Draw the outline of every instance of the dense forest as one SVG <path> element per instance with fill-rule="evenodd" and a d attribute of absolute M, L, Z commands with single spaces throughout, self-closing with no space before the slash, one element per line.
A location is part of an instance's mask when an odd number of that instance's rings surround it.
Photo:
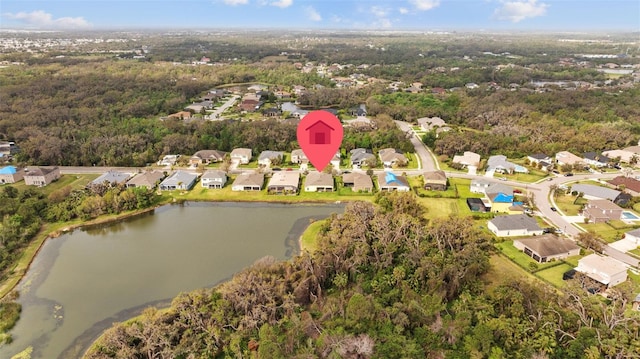
<path fill-rule="evenodd" d="M 180 294 L 166 310 L 148 309 L 135 319 L 110 328 L 86 358 L 217 358 L 222 357 L 273 358 L 627 358 L 640 356 L 640 323 L 637 318 L 624 317 L 630 294 L 618 288 L 608 300 L 584 292 L 577 279 L 564 294 L 534 282 L 497 278 L 487 281 L 492 241 L 477 229 L 471 219 L 454 217 L 426 222 L 422 208 L 410 194 L 392 193 L 378 196 L 375 203 L 351 202 L 343 215 L 334 215 L 322 227 L 317 250 L 311 254 L 305 253 L 285 263 L 264 258 L 219 287 Z"/>

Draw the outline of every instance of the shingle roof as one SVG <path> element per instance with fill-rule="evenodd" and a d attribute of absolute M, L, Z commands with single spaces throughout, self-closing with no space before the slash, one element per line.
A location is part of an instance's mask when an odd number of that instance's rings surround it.
<path fill-rule="evenodd" d="M 258 186 L 262 187 L 264 180 L 264 174 L 256 172 L 247 172 L 239 174 L 233 183 L 234 186 Z"/>
<path fill-rule="evenodd" d="M 147 186 L 151 187 L 155 186 L 157 181 L 161 180 L 164 176 L 163 172 L 157 171 L 150 171 L 139 174 L 135 176 L 127 182 L 128 185 L 141 186 Z"/>
<path fill-rule="evenodd" d="M 260 153 L 258 160 L 260 161 L 268 159 L 271 160 L 278 158 L 283 158 L 284 154 L 284 153 L 280 151 L 276 151 L 266 150 Z"/>
<path fill-rule="evenodd" d="M 94 185 L 101 184 L 107 182 L 113 184 L 126 182 L 130 178 L 130 174 L 116 171 L 108 171 L 104 173 L 90 183 Z"/>
<path fill-rule="evenodd" d="M 535 219 L 530 217 L 525 214 L 521 214 L 517 215 L 510 215 L 500 216 L 496 217 L 490 221 L 498 230 L 513 230 L 526 229 L 529 231 L 534 231 L 541 230 Z"/>
<path fill-rule="evenodd" d="M 581 248 L 571 240 L 549 234 L 546 235 L 537 236 L 516 240 L 518 241 L 534 251 L 541 256 L 544 257 L 552 256 L 569 252 Z"/>
<path fill-rule="evenodd" d="M 333 182 L 333 176 L 330 174 L 322 172 L 316 172 L 309 172 L 306 177 L 305 186 L 314 186 L 333 187 L 334 183 Z"/>
<path fill-rule="evenodd" d="M 571 187 L 571 191 L 576 191 L 582 193 L 586 196 L 597 197 L 597 198 L 608 199 L 613 201 L 622 192 L 605 187 L 593 185 L 585 184 L 576 184 Z"/>
<path fill-rule="evenodd" d="M 201 178 L 202 179 L 209 179 L 222 178 L 226 178 L 226 174 L 224 171 L 218 170 L 208 170 L 204 172 Z"/>
<path fill-rule="evenodd" d="M 182 171 L 177 171 L 171 175 L 162 182 L 162 185 L 175 185 L 186 184 L 190 183 L 196 179 L 198 175 Z"/>
<path fill-rule="evenodd" d="M 628 189 L 635 192 L 640 192 L 640 181 L 630 177 L 620 176 L 619 176 L 608 182 L 612 184 L 613 185 L 618 186 L 623 185 Z"/>

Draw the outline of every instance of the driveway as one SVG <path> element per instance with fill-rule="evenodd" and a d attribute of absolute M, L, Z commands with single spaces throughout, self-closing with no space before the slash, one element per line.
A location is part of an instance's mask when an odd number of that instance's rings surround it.
<path fill-rule="evenodd" d="M 430 151 L 422 142 L 413 131 L 411 127 L 411 124 L 403 121 L 394 121 L 399 128 L 399 129 L 406 133 L 411 133 L 410 140 L 414 147 L 417 155 L 420 161 L 419 168 L 424 171 L 433 171 L 439 169 L 436 165 L 432 155 Z"/>
<path fill-rule="evenodd" d="M 209 118 L 213 121 L 217 120 L 221 120 L 224 118 L 220 118 L 220 115 L 226 111 L 226 110 L 234 105 L 240 97 L 239 95 L 233 95 L 230 99 L 223 104 L 217 108 L 211 113 Z"/>

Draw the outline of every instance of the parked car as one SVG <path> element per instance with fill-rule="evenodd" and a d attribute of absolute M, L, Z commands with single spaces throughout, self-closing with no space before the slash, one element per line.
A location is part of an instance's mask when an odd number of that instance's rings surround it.
<path fill-rule="evenodd" d="M 570 172 L 565 174 L 566 177 L 570 177 L 573 176 L 573 173 Z"/>
<path fill-rule="evenodd" d="M 555 212 L 557 212 L 557 209 L 554 207 L 550 207 L 551 210 Z"/>

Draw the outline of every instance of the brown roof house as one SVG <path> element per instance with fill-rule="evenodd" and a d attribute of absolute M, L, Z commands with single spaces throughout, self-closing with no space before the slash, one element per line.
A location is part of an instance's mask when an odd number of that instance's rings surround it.
<path fill-rule="evenodd" d="M 549 234 L 545 235 L 537 236 L 515 240 L 513 243 L 515 247 L 531 257 L 538 262 L 542 263 L 554 260 L 562 259 L 580 254 L 580 248 L 574 241 Z"/>
<path fill-rule="evenodd" d="M 379 150 L 379 157 L 384 167 L 391 168 L 391 167 L 406 166 L 408 163 L 408 159 L 404 154 L 393 148 L 388 148 Z"/>
<path fill-rule="evenodd" d="M 437 170 L 435 171 L 428 171 L 423 173 L 424 183 L 424 189 L 429 190 L 445 191 L 447 188 L 447 178 L 445 172 L 441 170 Z"/>
<path fill-rule="evenodd" d="M 201 150 L 197 152 L 190 158 L 189 163 L 192 165 L 208 164 L 222 161 L 227 154 L 226 152 L 217 150 Z"/>
<path fill-rule="evenodd" d="M 591 222 L 596 223 L 600 223 L 607 222 L 613 220 L 619 220 L 622 215 L 623 209 L 612 202 L 608 200 L 590 200 L 587 204 L 583 210 L 583 216 Z"/>
<path fill-rule="evenodd" d="M 300 178 L 300 174 L 297 172 L 281 171 L 279 172 L 274 172 L 268 184 L 267 189 L 269 193 L 276 194 L 297 194 L 299 186 Z"/>
<path fill-rule="evenodd" d="M 631 177 L 619 176 L 609 181 L 609 183 L 616 186 L 618 190 L 622 190 L 622 186 L 630 194 L 634 196 L 640 196 L 640 181 Z"/>
<path fill-rule="evenodd" d="M 617 260 L 607 256 L 601 256 L 597 254 L 592 254 L 581 258 L 578 262 L 578 266 L 574 269 L 577 271 L 583 273 L 592 279 L 608 287 L 612 287 L 627 280 L 627 269 L 625 265 Z"/>
<path fill-rule="evenodd" d="M 409 184 L 407 180 L 404 176 L 398 176 L 391 172 L 385 172 L 377 175 L 378 184 L 380 191 L 392 191 L 407 192 L 411 189 Z"/>
<path fill-rule="evenodd" d="M 334 180 L 332 175 L 327 173 L 314 171 L 307 174 L 305 181 L 305 192 L 330 192 L 334 190 Z"/>
<path fill-rule="evenodd" d="M 55 166 L 56 167 L 31 167 L 27 168 L 24 176 L 24 180 L 26 185 L 31 185 L 41 187 L 45 186 L 56 180 L 61 176 L 59 167 Z"/>
<path fill-rule="evenodd" d="M 351 173 L 347 173 L 342 176 L 343 183 L 345 187 L 351 188 L 355 192 L 373 192 L 373 182 L 370 176 L 360 172 L 353 172 Z"/>
<path fill-rule="evenodd" d="M 7 166 L 0 169 L 0 184 L 5 184 L 14 183 L 18 182 L 23 179 L 25 173 L 24 169 L 19 169 L 14 166 Z"/>
<path fill-rule="evenodd" d="M 127 187 L 145 187 L 149 189 L 155 188 L 165 176 L 163 172 L 157 171 L 146 171 L 148 172 L 141 173 L 136 175 L 132 178 L 127 181 L 126 184 Z"/>
<path fill-rule="evenodd" d="M 291 152 L 291 163 L 296 164 L 300 164 L 307 163 L 309 162 L 308 158 L 302 149 L 296 149 Z"/>
<path fill-rule="evenodd" d="M 260 191 L 264 183 L 264 174 L 256 172 L 246 172 L 239 175 L 235 180 L 232 185 L 232 191 Z"/>

